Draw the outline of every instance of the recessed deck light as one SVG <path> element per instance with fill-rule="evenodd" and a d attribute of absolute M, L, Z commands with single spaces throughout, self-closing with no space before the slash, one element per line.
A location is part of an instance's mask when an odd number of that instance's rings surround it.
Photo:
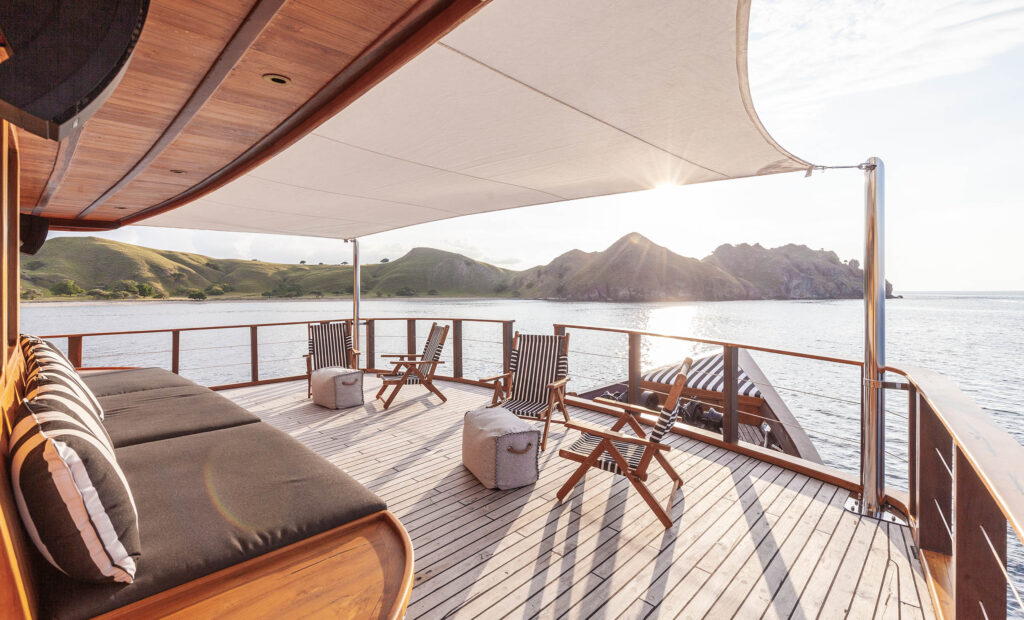
<path fill-rule="evenodd" d="M 169 171 L 173 174 L 185 174 L 185 172 L 184 170 L 176 169 L 172 169 Z"/>
<path fill-rule="evenodd" d="M 289 77 L 283 75 L 272 73 L 266 73 L 268 74 L 263 74 L 262 78 L 266 81 L 273 84 L 280 85 L 286 85 L 290 84 L 291 80 Z"/>

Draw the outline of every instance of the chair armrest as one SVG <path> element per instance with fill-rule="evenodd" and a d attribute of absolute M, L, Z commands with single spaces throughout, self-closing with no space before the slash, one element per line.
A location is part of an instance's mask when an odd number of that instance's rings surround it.
<path fill-rule="evenodd" d="M 422 357 L 422 354 L 384 354 L 379 357 L 386 358 L 413 358 Z"/>
<path fill-rule="evenodd" d="M 410 365 L 433 364 L 442 364 L 445 362 L 442 360 L 435 361 L 433 360 L 398 360 L 389 362 L 393 365 Z"/>
<path fill-rule="evenodd" d="M 500 379 L 507 378 L 511 377 L 512 373 L 511 371 L 509 372 L 503 373 L 495 376 L 479 379 L 480 382 L 491 382 L 496 381 Z"/>
<path fill-rule="evenodd" d="M 565 423 L 566 428 L 573 429 L 588 433 L 600 437 L 639 445 L 648 446 L 661 450 L 669 450 L 670 446 L 616 431 L 613 431 L 605 427 L 586 422 L 573 420 Z"/>
<path fill-rule="evenodd" d="M 555 389 L 560 387 L 564 387 L 570 379 L 569 377 L 565 377 L 548 384 L 547 387 L 549 389 Z"/>
<path fill-rule="evenodd" d="M 648 414 L 656 417 L 660 416 L 660 412 L 642 406 L 621 402 L 606 398 L 601 397 L 594 399 L 594 402 L 608 406 L 616 407 L 635 414 Z"/>
<path fill-rule="evenodd" d="M 361 353 L 362 352 L 356 349 L 351 349 L 351 352 L 356 355 L 360 355 Z"/>

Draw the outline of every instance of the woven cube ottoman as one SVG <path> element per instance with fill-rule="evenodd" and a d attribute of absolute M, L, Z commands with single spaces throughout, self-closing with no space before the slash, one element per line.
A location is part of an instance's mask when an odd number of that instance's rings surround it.
<path fill-rule="evenodd" d="M 538 451 L 540 440 L 540 431 L 505 409 L 483 407 L 466 413 L 464 419 L 462 450 L 463 463 L 486 488 L 511 489 L 536 483 L 539 474 Z"/>
<path fill-rule="evenodd" d="M 313 371 L 311 378 L 311 387 L 313 400 L 318 405 L 332 409 L 343 409 L 364 405 L 363 378 L 363 371 L 356 369 L 350 369 L 339 367 L 328 367 Z"/>

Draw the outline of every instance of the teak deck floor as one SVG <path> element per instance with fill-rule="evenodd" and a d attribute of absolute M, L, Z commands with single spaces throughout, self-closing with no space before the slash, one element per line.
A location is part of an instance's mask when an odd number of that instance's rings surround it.
<path fill-rule="evenodd" d="M 408 530 L 414 544 L 416 577 L 408 612 L 408 618 L 477 617 L 795 618 L 935 617 L 908 528 L 859 517 L 842 509 L 848 493 L 836 487 L 733 452 L 674 435 L 669 456 L 686 483 L 674 502 L 674 527 L 666 531 L 624 478 L 593 469 L 561 506 L 554 495 L 576 465 L 557 456 L 560 442 L 574 440 L 575 433 L 553 424 L 547 451 L 541 455 L 541 478 L 534 486 L 508 491 L 485 490 L 461 464 L 461 427 L 464 412 L 489 402 L 490 391 L 471 385 L 437 382 L 449 401 L 443 404 L 419 386 L 406 386 L 387 412 L 372 398 L 380 382 L 366 377 L 366 406 L 338 412 L 320 408 L 307 399 L 305 381 L 236 389 L 223 393 L 271 424 L 287 432 L 379 494 Z M 655 466 L 650 485 L 658 500 L 666 499 L 668 477 Z M 572 408 L 572 417 L 608 424 L 611 417 Z"/>

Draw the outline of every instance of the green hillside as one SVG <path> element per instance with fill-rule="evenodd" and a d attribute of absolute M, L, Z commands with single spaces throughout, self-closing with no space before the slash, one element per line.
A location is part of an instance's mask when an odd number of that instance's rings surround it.
<path fill-rule="evenodd" d="M 509 271 L 458 254 L 429 248 L 416 248 L 395 261 L 366 265 L 362 269 L 362 293 L 368 297 L 432 296 L 509 297 L 601 301 L 648 301 L 860 298 L 864 274 L 855 261 L 841 262 L 835 253 L 794 245 L 770 249 L 757 245 L 723 245 L 703 260 L 681 256 L 632 232 L 601 252 L 568 251 L 548 264 L 523 271 Z M 213 297 L 249 298 L 350 296 L 352 292 L 352 266 L 284 264 L 232 259 L 215 259 L 196 254 L 152 249 L 94 237 L 62 237 L 49 240 L 37 255 L 22 257 L 22 296 L 26 299 L 69 298 L 95 298 L 99 299 Z"/>
<path fill-rule="evenodd" d="M 201 291 L 208 296 L 221 296 L 235 298 L 349 296 L 352 292 L 352 267 L 347 265 L 295 265 L 231 259 L 216 259 L 190 253 L 159 250 L 93 237 L 58 237 L 47 242 L 37 255 L 22 257 L 22 292 L 25 299 L 61 297 L 61 283 L 70 280 L 87 296 L 98 298 L 185 297 L 191 292 Z M 425 248 L 418 248 L 393 262 L 363 266 L 363 293 L 368 296 L 429 295 L 493 296 L 502 293 L 510 272 L 456 254 Z M 152 285 L 154 294 L 140 294 L 138 283 Z"/>

